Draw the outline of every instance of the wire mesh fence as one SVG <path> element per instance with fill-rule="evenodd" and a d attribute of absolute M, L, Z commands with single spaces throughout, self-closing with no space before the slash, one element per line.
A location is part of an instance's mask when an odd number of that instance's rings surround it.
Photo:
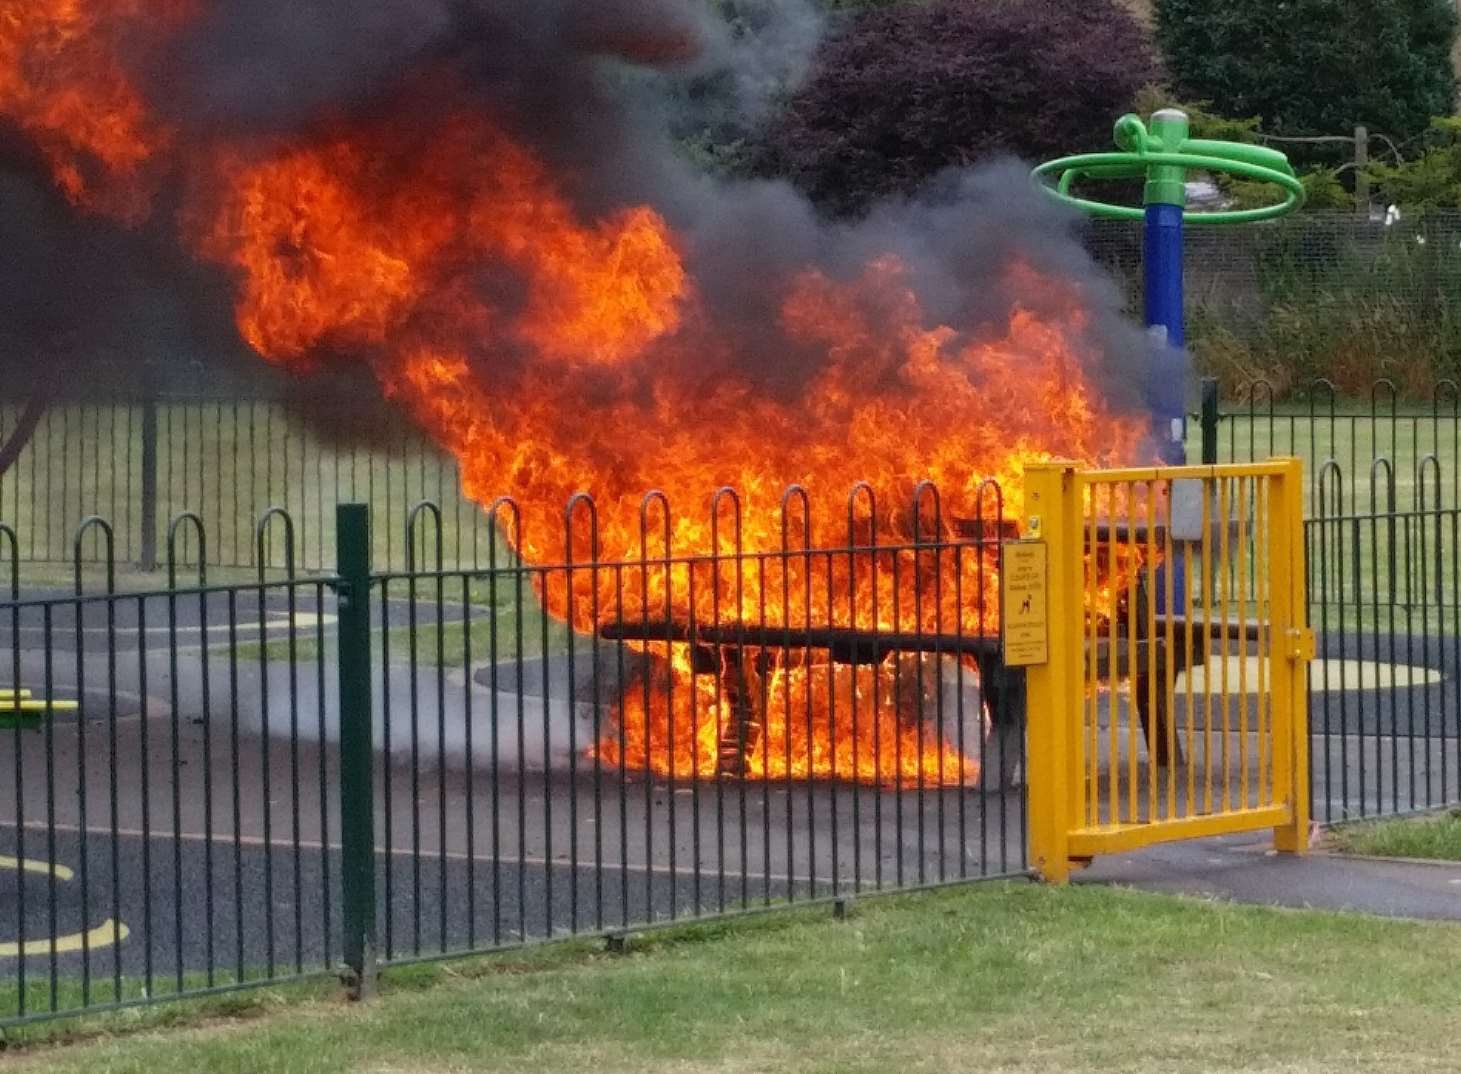
<path fill-rule="evenodd" d="M 1427 400 L 1439 383 L 1461 373 L 1461 211 L 1431 209 L 1421 214 L 1377 219 L 1347 214 L 1304 214 L 1243 228 L 1190 228 L 1185 239 L 1187 339 L 1201 368 L 1222 378 L 1229 391 L 1261 378 L 1274 388 L 1280 402 L 1302 397 L 1308 385 L 1320 377 L 1334 382 L 1343 397 L 1363 402 L 1375 377 L 1393 379 L 1405 399 Z M 1085 243 L 1095 260 L 1111 272 L 1125 292 L 1130 313 L 1141 312 L 1141 227 L 1109 220 L 1091 223 Z"/>
<path fill-rule="evenodd" d="M 1434 310 L 1438 298 L 1452 303 L 1461 298 L 1461 210 L 1430 209 L 1412 214 L 1376 217 L 1346 213 L 1303 213 L 1242 228 L 1190 228 L 1184 236 L 1185 280 L 1189 307 L 1199 331 L 1208 322 L 1235 332 L 1261 330 L 1276 304 L 1308 304 L 1317 308 L 1331 308 L 1337 295 L 1384 296 L 1402 306 Z M 1085 244 L 1095 260 L 1128 284 L 1133 300 L 1141 297 L 1142 227 L 1139 222 L 1098 219 L 1086 222 Z"/>

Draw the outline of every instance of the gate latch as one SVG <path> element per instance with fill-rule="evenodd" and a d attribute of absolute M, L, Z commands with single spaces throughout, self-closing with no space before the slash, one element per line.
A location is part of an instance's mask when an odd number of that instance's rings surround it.
<path fill-rule="evenodd" d="M 1306 627 L 1287 630 L 1285 637 L 1286 647 L 1286 656 L 1289 660 L 1297 662 L 1309 662 L 1314 660 L 1316 656 L 1316 644 L 1315 635 L 1312 629 Z"/>

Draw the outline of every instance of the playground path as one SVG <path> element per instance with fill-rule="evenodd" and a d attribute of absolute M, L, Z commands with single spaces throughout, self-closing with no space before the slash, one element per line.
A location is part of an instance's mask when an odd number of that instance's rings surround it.
<path fill-rule="evenodd" d="M 1316 852 L 1301 857 L 1274 853 L 1269 837 L 1249 834 L 1159 845 L 1128 854 L 1099 858 L 1076 881 L 1083 883 L 1105 883 L 1158 892 L 1227 900 L 1249 904 L 1362 912 L 1390 917 L 1461 921 L 1461 863 L 1427 863 L 1359 858 Z"/>

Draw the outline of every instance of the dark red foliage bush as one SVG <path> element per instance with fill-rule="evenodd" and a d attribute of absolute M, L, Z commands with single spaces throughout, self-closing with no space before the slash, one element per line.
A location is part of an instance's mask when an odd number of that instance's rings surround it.
<path fill-rule="evenodd" d="M 1005 153 L 1031 159 L 1108 146 L 1113 121 L 1128 108 L 1137 90 L 1160 77 L 1148 30 L 1115 0 L 935 0 L 867 11 L 821 49 L 812 74 L 765 136 L 760 157 L 761 171 L 790 178 L 827 212 L 852 215 L 884 195 L 912 192 L 938 172 Z"/>

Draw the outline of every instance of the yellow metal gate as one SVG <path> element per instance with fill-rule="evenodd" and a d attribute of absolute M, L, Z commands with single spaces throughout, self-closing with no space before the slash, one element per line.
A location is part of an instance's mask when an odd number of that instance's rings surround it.
<path fill-rule="evenodd" d="M 1040 546 L 1048 575 L 1044 651 L 1035 651 L 1028 670 L 1030 839 L 1033 865 L 1047 881 L 1063 882 L 1075 862 L 1160 841 L 1272 827 L 1279 850 L 1302 851 L 1308 834 L 1307 662 L 1313 657 L 1313 638 L 1306 625 L 1300 462 L 1287 459 L 1258 464 L 1086 472 L 1070 464 L 1044 463 L 1026 471 L 1024 545 Z M 1023 597 L 1004 610 L 1008 640 L 1019 630 Z"/>

